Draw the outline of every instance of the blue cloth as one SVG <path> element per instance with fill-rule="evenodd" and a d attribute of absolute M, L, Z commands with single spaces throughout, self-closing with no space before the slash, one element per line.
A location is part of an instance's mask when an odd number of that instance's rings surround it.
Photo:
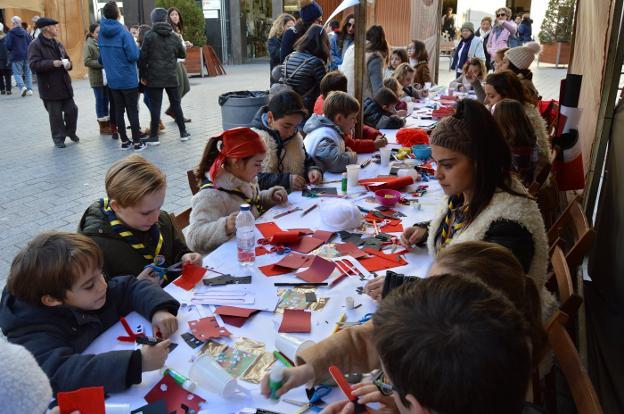
<path fill-rule="evenodd" d="M 28 47 L 31 43 L 32 39 L 28 33 L 21 27 L 17 27 L 10 30 L 7 34 L 5 42 L 5 47 L 9 50 L 10 54 L 10 61 L 14 62 L 21 61 L 26 61 L 28 53 Z"/>
<path fill-rule="evenodd" d="M 29 66 L 25 60 L 19 61 L 12 61 L 12 69 L 14 78 L 15 78 L 18 90 L 21 90 L 25 85 L 28 90 L 32 90 L 32 74 L 31 70 Z M 24 74 L 24 77 L 21 75 Z"/>
<path fill-rule="evenodd" d="M 517 34 L 521 42 L 524 43 L 528 42 L 532 40 L 532 20 L 523 19 L 519 26 L 518 27 L 518 34 Z"/>
<path fill-rule="evenodd" d="M 105 69 L 108 85 L 112 89 L 120 90 L 129 89 L 133 89 L 138 87 L 138 73 L 136 64 L 139 58 L 140 51 L 131 34 L 127 31 L 123 25 L 116 20 L 107 19 L 103 18 L 100 24 L 99 44 L 100 52 L 100 59 Z"/>
<path fill-rule="evenodd" d="M 96 114 L 97 118 L 102 118 L 109 115 L 109 107 L 108 92 L 106 91 L 106 87 L 103 86 L 99 87 L 92 87 L 95 96 L 96 104 Z"/>
<path fill-rule="evenodd" d="M 331 55 L 330 70 L 337 70 L 339 65 L 343 64 L 343 59 L 344 53 L 353 42 L 353 40 L 349 38 L 344 39 L 342 48 L 340 48 L 338 44 L 338 40 L 339 34 L 335 34 L 329 37 L 330 39 Z"/>
<path fill-rule="evenodd" d="M 462 69 L 465 63 L 468 59 L 468 54 L 471 44 L 471 43 L 475 36 L 473 34 L 467 39 L 462 38 L 462 39 L 458 45 L 454 54 L 453 61 L 451 67 L 451 69 L 459 71 Z M 461 56 L 459 55 L 461 50 Z M 463 45 L 463 50 L 461 49 Z"/>

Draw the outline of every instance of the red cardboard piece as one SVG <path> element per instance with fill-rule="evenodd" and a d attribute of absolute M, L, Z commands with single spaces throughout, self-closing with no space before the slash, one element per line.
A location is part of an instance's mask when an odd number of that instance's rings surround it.
<path fill-rule="evenodd" d="M 283 319 L 278 331 L 280 333 L 307 333 L 311 332 L 311 313 L 304 310 L 292 309 L 284 309 Z"/>
<path fill-rule="evenodd" d="M 288 245 L 288 247 L 295 251 L 306 254 L 309 253 L 324 244 L 324 241 L 311 236 L 301 238 L 298 242 L 294 243 Z"/>
<path fill-rule="evenodd" d="M 59 392 L 57 395 L 58 406 L 61 414 L 70 414 L 75 411 L 80 411 L 81 413 L 98 414 L 105 414 L 105 400 L 104 387 L 100 386 L 98 387 L 88 387 L 68 392 Z"/>
<path fill-rule="evenodd" d="M 334 234 L 334 232 L 321 230 L 317 230 L 313 233 L 313 237 L 315 238 L 323 241 L 323 243 L 326 243 L 331 239 Z"/>
<path fill-rule="evenodd" d="M 348 243 L 336 244 L 335 245 L 336 250 L 343 256 L 351 256 L 357 259 L 366 256 L 366 253 L 357 247 L 355 244 L 347 242 Z"/>
<path fill-rule="evenodd" d="M 290 229 L 287 229 L 291 231 L 297 231 L 301 233 L 299 234 L 306 235 L 310 235 L 314 233 L 311 229 L 305 228 L 294 228 Z"/>
<path fill-rule="evenodd" d="M 218 338 L 224 336 L 230 336 L 231 334 L 228 330 L 220 326 L 214 317 L 206 317 L 198 320 L 193 320 L 188 322 L 189 327 L 193 335 L 198 339 L 205 341 L 212 338 Z"/>
<path fill-rule="evenodd" d="M 397 254 L 386 254 L 382 252 L 374 250 L 375 249 L 366 248 L 365 251 L 373 255 L 373 257 L 359 259 L 359 262 L 370 272 L 384 270 L 405 265 L 408 263 L 405 260 Z"/>
<path fill-rule="evenodd" d="M 271 253 L 270 252 L 270 251 L 263 246 L 256 246 L 255 249 L 255 254 L 256 256 L 260 256 Z"/>
<path fill-rule="evenodd" d="M 195 412 L 200 412 L 200 404 L 204 404 L 205 400 L 197 395 L 185 390 L 179 385 L 175 381 L 171 376 L 166 375 L 145 395 L 144 399 L 151 404 L 161 399 L 165 401 L 168 413 L 183 414 L 187 412 L 182 406 L 183 404 Z M 91 413 L 90 411 L 82 411 L 80 412 Z"/>
<path fill-rule="evenodd" d="M 396 177 L 381 177 L 366 179 L 359 180 L 359 184 L 364 185 L 367 189 L 371 191 L 375 191 L 383 189 L 391 189 L 399 191 L 405 187 L 409 185 L 414 183 L 413 177 L 409 176 L 394 178 Z"/>
<path fill-rule="evenodd" d="M 302 235 L 299 231 L 295 230 L 288 231 L 282 231 L 274 234 L 271 238 L 271 244 L 285 244 L 298 242 L 301 239 Z"/>
<path fill-rule="evenodd" d="M 320 283 L 326 280 L 331 274 L 334 270 L 336 266 L 332 261 L 329 261 L 319 256 L 315 256 L 310 267 L 302 272 L 296 274 L 297 277 L 307 282 L 314 283 Z"/>
<path fill-rule="evenodd" d="M 260 223 L 256 224 L 256 226 L 263 236 L 265 238 L 270 238 L 275 234 L 280 232 L 283 230 L 274 222 L 268 222 L 266 223 Z"/>
<path fill-rule="evenodd" d="M 255 313 L 260 311 L 256 309 L 242 308 L 231 306 L 220 306 L 216 309 L 215 313 L 221 316 L 231 316 L 247 318 Z"/>
<path fill-rule="evenodd" d="M 297 269 L 308 266 L 311 264 L 315 257 L 316 256 L 310 256 L 301 254 L 294 252 L 287 255 L 281 260 L 274 265 L 290 269 Z"/>
<path fill-rule="evenodd" d="M 206 272 L 206 269 L 189 263 L 183 265 L 183 270 L 181 276 L 176 279 L 173 283 L 178 286 L 188 291 L 194 288 L 196 284 L 200 281 Z"/>
<path fill-rule="evenodd" d="M 281 275 L 285 274 L 290 273 L 294 270 L 292 269 L 283 267 L 276 264 L 268 264 L 270 265 L 261 266 L 257 268 L 264 274 L 264 275 L 268 277 Z"/>

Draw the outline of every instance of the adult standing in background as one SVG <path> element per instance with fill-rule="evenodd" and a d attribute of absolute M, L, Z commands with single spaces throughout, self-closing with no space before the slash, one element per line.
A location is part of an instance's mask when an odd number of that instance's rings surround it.
<path fill-rule="evenodd" d="M 31 20 L 32 24 L 32 29 L 29 33 L 29 34 L 33 40 L 37 38 L 40 34 L 41 30 L 37 27 L 37 21 L 39 20 L 40 16 L 36 15 L 34 16 L 33 16 Z"/>
<path fill-rule="evenodd" d="M 483 39 L 483 44 L 485 59 L 485 64 L 488 71 L 492 69 L 491 62 L 491 58 L 486 46 L 488 42 L 491 31 L 492 25 L 492 18 L 489 16 L 484 16 L 481 21 L 480 27 L 474 35 Z"/>
<path fill-rule="evenodd" d="M 496 11 L 496 19 L 488 40 L 487 45 L 488 53 L 492 56 L 500 49 L 510 47 L 509 42 L 509 37 L 515 35 L 517 31 L 517 25 L 511 20 L 511 10 L 503 6 Z"/>
<path fill-rule="evenodd" d="M 27 31 L 22 28 L 22 19 L 18 16 L 11 17 L 12 28 L 8 33 L 5 41 L 5 45 L 10 54 L 10 59 L 12 66 L 12 71 L 20 94 L 23 97 L 32 95 L 32 73 L 27 61 L 28 55 L 28 48 L 32 40 Z"/>
<path fill-rule="evenodd" d="M 6 34 L 4 31 L 4 25 L 0 22 L 0 95 L 12 95 L 11 88 L 12 90 L 11 77 L 12 73 L 11 66 L 9 58 L 9 53 L 5 45 L 6 38 Z"/>
<path fill-rule="evenodd" d="M 64 138 L 68 137 L 74 142 L 79 142 L 79 138 L 76 134 L 78 108 L 73 99 L 73 90 L 71 80 L 68 71 L 72 69 L 72 62 L 62 44 L 55 39 L 59 33 L 58 21 L 42 16 L 37 22 L 37 26 L 41 30 L 41 34 L 30 45 L 28 51 L 28 61 L 31 69 L 37 74 L 39 94 L 49 115 L 49 119 L 52 137 L 56 148 L 65 148 Z"/>
<path fill-rule="evenodd" d="M 88 35 L 87 33 L 83 54 L 84 58 L 83 63 L 88 69 L 88 74 L 90 85 L 93 90 L 95 98 L 95 105 L 97 121 L 98 121 L 100 134 L 111 134 L 108 93 L 106 86 L 104 85 L 103 66 L 99 60 L 100 53 L 99 52 L 98 39 L 100 27 L 98 23 L 90 24 Z"/>
<path fill-rule="evenodd" d="M 445 14 L 442 18 L 442 35 L 446 34 L 450 40 L 454 40 L 456 36 L 455 17 L 456 17 L 453 13 L 453 7 L 448 7 Z"/>
<path fill-rule="evenodd" d="M 184 26 L 182 16 L 177 8 L 172 7 L 168 9 L 167 16 L 167 21 L 172 27 L 173 33 L 177 35 L 181 42 L 185 50 L 194 46 L 190 41 L 185 41 L 183 37 L 184 33 Z M 177 61 L 177 69 L 176 73 L 178 81 L 178 94 L 180 101 L 190 90 L 190 84 L 186 68 L 184 64 L 185 58 L 179 58 Z M 176 120 L 176 115 L 172 109 L 171 102 L 165 113 L 167 115 Z M 191 118 L 184 118 L 184 122 L 191 122 Z"/>
<path fill-rule="evenodd" d="M 485 56 L 483 48 L 483 39 L 479 38 L 474 35 L 474 25 L 470 22 L 465 22 L 461 28 L 461 41 L 457 46 L 454 53 L 451 68 L 456 71 L 456 78 L 459 78 L 463 72 L 464 64 L 469 61 L 474 57 L 485 60 Z"/>
<path fill-rule="evenodd" d="M 528 42 L 532 41 L 532 27 L 533 21 L 530 17 L 530 13 L 525 13 L 522 15 L 522 19 L 518 27 L 518 37 L 522 45 Z"/>
<path fill-rule="evenodd" d="M 336 70 L 342 64 L 345 53 L 349 46 L 354 43 L 355 29 L 355 19 L 353 14 L 349 14 L 346 18 L 340 31 L 337 35 L 331 36 L 329 38 L 330 42 L 331 54 L 330 70 Z"/>
<path fill-rule="evenodd" d="M 276 66 L 280 64 L 280 56 L 282 40 L 284 32 L 295 25 L 295 18 L 291 15 L 287 13 L 283 13 L 277 17 L 273 23 L 268 36 L 267 45 L 267 49 L 269 53 L 270 61 L 270 74 Z M 271 80 L 271 85 L 274 83 L 272 78 Z"/>
<path fill-rule="evenodd" d="M 322 24 L 322 19 L 323 11 L 320 5 L 319 5 L 312 0 L 301 0 L 300 3 L 301 7 L 299 12 L 300 16 L 300 20 L 292 27 L 283 33 L 280 54 L 280 63 L 283 63 L 286 57 L 293 52 L 295 43 L 302 37 L 313 24 Z"/>

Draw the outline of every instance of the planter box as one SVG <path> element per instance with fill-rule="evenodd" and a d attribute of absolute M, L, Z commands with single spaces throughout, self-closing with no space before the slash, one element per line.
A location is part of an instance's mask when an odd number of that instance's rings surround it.
<path fill-rule="evenodd" d="M 226 75 L 225 71 L 219 59 L 212 48 L 206 44 L 202 47 L 195 46 L 186 50 L 187 56 L 184 63 L 189 76 L 200 76 L 202 77 L 207 76 L 211 77 L 213 76 Z"/>
<path fill-rule="evenodd" d="M 202 48 L 194 46 L 186 50 L 187 56 L 184 63 L 186 69 L 189 76 L 196 76 L 198 75 L 203 77 L 205 72 L 202 70 L 203 64 Z"/>
<path fill-rule="evenodd" d="M 542 44 L 542 52 L 540 53 L 539 62 L 543 63 L 560 64 L 565 65 L 569 64 L 571 52 L 570 42 L 554 42 L 552 43 L 546 43 Z"/>

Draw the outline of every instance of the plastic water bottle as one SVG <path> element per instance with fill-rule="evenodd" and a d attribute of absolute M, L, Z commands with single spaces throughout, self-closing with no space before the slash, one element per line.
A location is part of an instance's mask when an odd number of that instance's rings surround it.
<path fill-rule="evenodd" d="M 237 246 L 238 260 L 241 266 L 246 266 L 253 265 L 255 261 L 255 218 L 251 212 L 249 204 L 242 204 L 240 207 L 240 211 L 236 218 L 236 230 Z"/>

